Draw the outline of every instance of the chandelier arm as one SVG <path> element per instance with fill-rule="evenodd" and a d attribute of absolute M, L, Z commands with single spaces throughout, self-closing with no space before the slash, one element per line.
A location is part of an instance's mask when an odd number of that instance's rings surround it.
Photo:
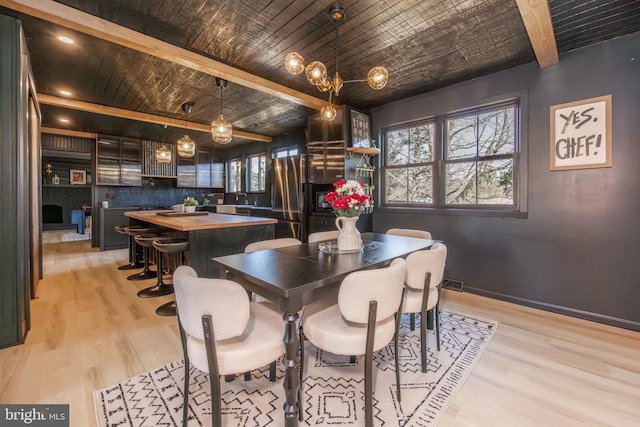
<path fill-rule="evenodd" d="M 362 82 L 366 82 L 368 80 L 364 79 L 358 79 L 356 80 L 344 80 L 343 83 Z"/>

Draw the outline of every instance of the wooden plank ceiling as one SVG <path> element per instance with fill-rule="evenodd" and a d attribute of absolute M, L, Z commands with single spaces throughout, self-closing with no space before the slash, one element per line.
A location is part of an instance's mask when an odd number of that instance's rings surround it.
<path fill-rule="evenodd" d="M 224 114 L 238 132 L 231 146 L 271 137 L 306 126 L 306 117 L 327 100 L 301 76 L 291 76 L 282 68 L 283 57 L 292 50 L 300 52 L 307 62 L 322 60 L 332 74 L 335 70 L 334 25 L 327 15 L 334 0 L 162 0 L 152 1 L 38 0 L 0 0 L 0 12 L 20 18 L 23 22 L 38 91 L 44 95 L 43 126 L 64 127 L 55 120 L 61 113 L 71 118 L 70 129 L 160 140 L 163 122 L 171 126 L 165 137 L 181 136 L 186 118 L 179 105 L 188 100 L 196 103 L 189 117 L 191 136 L 200 144 L 213 145 L 205 129 L 219 113 L 220 92 L 214 81 L 216 75 L 231 81 L 223 92 Z M 558 62 L 558 53 L 640 30 L 640 0 L 603 0 L 599 1 L 531 0 L 354 0 L 343 3 L 348 17 L 340 26 L 339 69 L 344 80 L 364 79 L 371 66 L 385 65 L 391 76 L 388 86 L 376 92 L 363 83 L 346 84 L 337 102 L 365 109 L 536 60 L 542 68 Z M 74 45 L 63 45 L 55 38 L 63 33 L 77 40 Z M 76 104 L 61 97 L 61 88 L 73 92 L 69 99 L 83 102 Z M 126 119 L 126 111 L 137 113 Z"/>

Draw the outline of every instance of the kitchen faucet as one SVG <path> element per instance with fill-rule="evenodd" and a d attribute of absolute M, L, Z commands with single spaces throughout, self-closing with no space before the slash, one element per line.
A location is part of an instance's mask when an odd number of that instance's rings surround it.
<path fill-rule="evenodd" d="M 243 192 L 238 192 L 240 193 L 236 193 L 236 197 L 235 198 L 237 203 L 239 199 L 240 194 L 244 196 L 244 204 L 248 204 L 248 197 L 247 193 Z"/>

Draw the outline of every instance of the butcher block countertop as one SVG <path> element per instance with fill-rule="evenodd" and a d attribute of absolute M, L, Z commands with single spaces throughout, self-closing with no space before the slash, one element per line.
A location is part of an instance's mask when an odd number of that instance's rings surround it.
<path fill-rule="evenodd" d="M 249 226 L 255 225 L 274 224 L 278 222 L 277 219 L 212 213 L 208 213 L 208 215 L 188 216 L 165 216 L 157 215 L 158 212 L 172 212 L 170 211 L 147 210 L 149 211 L 131 211 L 123 213 L 126 216 L 141 221 L 180 231 L 194 231 L 212 229 Z"/>

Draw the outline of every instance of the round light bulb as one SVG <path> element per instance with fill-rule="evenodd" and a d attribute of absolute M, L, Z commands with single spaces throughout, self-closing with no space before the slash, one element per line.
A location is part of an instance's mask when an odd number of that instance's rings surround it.
<path fill-rule="evenodd" d="M 331 90 L 332 88 L 332 84 L 330 80 L 329 79 L 325 79 L 321 84 L 317 85 L 318 90 L 322 92 L 327 92 Z"/>
<path fill-rule="evenodd" d="M 306 72 L 305 70 L 307 80 L 312 84 L 316 86 L 322 84 L 323 81 L 327 79 L 327 73 L 326 68 L 324 64 L 318 61 L 314 61 L 306 67 Z"/>
<path fill-rule="evenodd" d="M 337 111 L 335 107 L 331 104 L 326 104 L 328 105 L 323 106 L 321 110 L 321 115 L 324 121 L 331 121 L 336 118 L 337 112 Z"/>
<path fill-rule="evenodd" d="M 367 81 L 369 85 L 372 89 L 379 90 L 385 87 L 387 83 L 389 78 L 389 74 L 386 68 L 381 66 L 371 68 L 367 76 Z"/>
<path fill-rule="evenodd" d="M 297 75 L 304 71 L 305 67 L 304 64 L 304 60 L 302 56 L 296 52 L 292 52 L 287 54 L 285 58 L 284 63 L 285 68 L 289 73 L 293 75 Z"/>

